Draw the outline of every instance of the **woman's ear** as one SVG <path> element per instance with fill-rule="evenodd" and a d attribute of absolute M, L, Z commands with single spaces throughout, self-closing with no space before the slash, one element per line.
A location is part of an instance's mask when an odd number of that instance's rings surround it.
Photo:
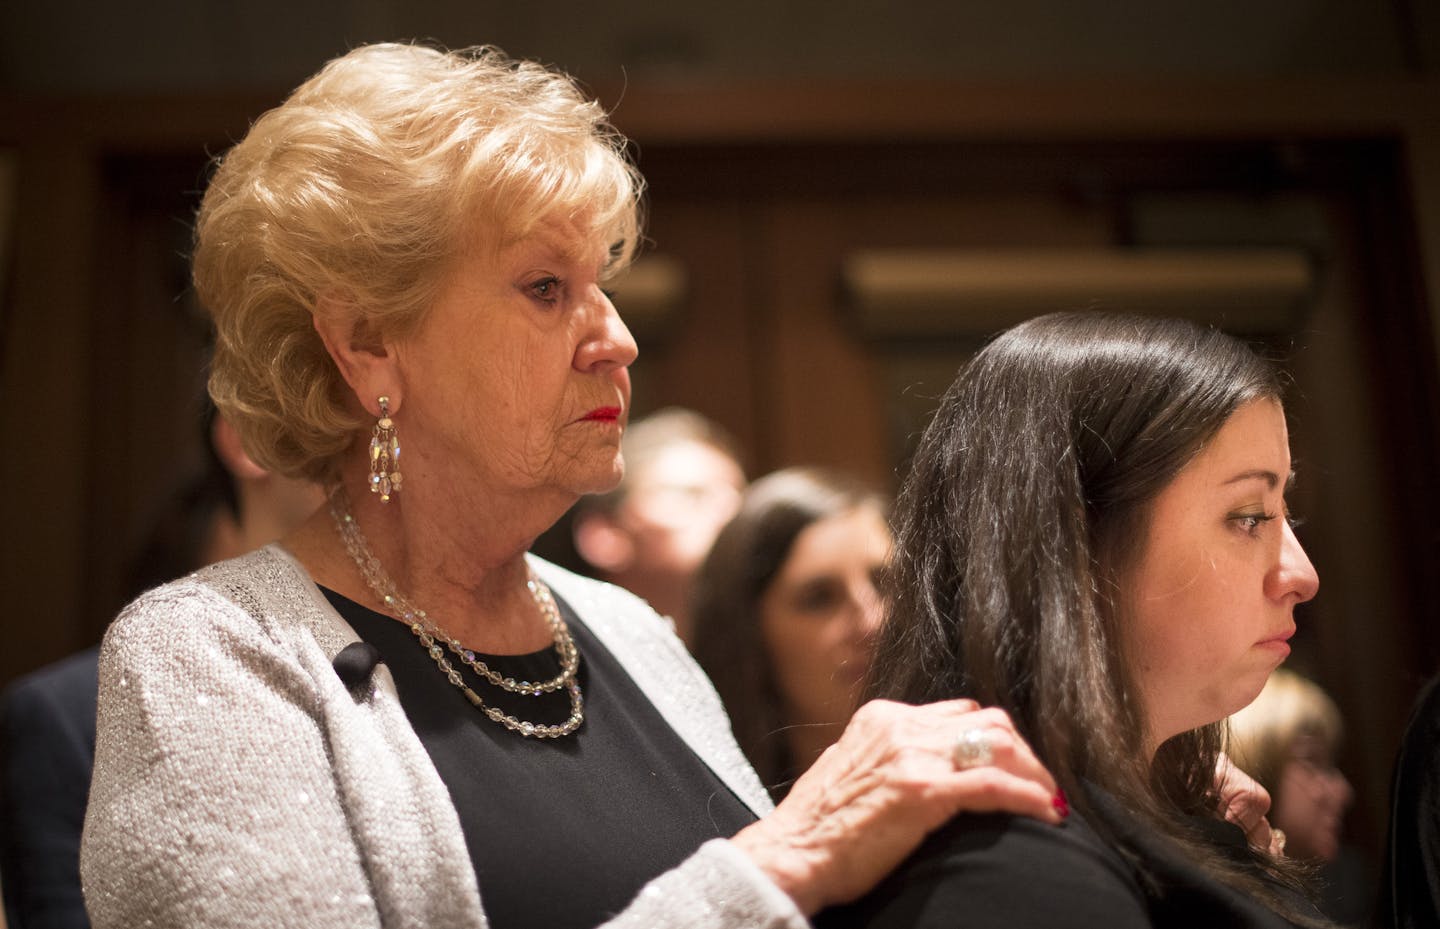
<path fill-rule="evenodd" d="M 374 416 L 380 416 L 378 398 L 384 396 L 390 398 L 390 412 L 395 412 L 399 407 L 401 382 L 393 345 L 381 338 L 374 326 L 358 316 L 348 303 L 330 296 L 321 296 L 312 317 L 314 327 L 333 361 L 363 407 Z"/>
<path fill-rule="evenodd" d="M 211 442 L 218 458 L 229 473 L 238 481 L 253 481 L 267 476 L 269 472 L 255 463 L 244 450 L 238 434 L 229 421 L 217 413 L 214 418 L 211 430 Z"/>

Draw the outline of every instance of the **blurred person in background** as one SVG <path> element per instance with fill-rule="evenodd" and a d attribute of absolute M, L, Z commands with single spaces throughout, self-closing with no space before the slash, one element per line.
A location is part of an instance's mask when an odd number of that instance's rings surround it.
<path fill-rule="evenodd" d="M 1270 822 L 1285 833 L 1287 854 L 1293 858 L 1326 862 L 1335 860 L 1339 852 L 1343 815 L 1353 800 L 1353 791 L 1346 777 L 1335 766 L 1335 759 L 1344 729 L 1338 707 L 1317 685 L 1292 671 L 1281 669 L 1274 673 L 1257 699 L 1230 718 L 1230 758 L 1268 789 L 1272 798 Z"/>
<path fill-rule="evenodd" d="M 1354 799 L 1353 787 L 1335 764 L 1343 733 L 1342 719 L 1337 705 L 1317 684 L 1283 667 L 1272 675 L 1257 700 L 1229 718 L 1229 758 L 1268 789 L 1272 800 L 1269 815 L 1271 825 L 1285 836 L 1285 855 L 1319 867 L 1323 910 L 1339 924 L 1358 925 L 1365 921 L 1372 891 L 1351 851 L 1341 864 L 1344 816 Z"/>
<path fill-rule="evenodd" d="M 670 406 L 628 426 L 621 444 L 627 467 L 619 485 L 609 493 L 582 498 L 572 517 L 575 550 L 599 577 L 637 594 L 662 615 L 671 617 L 683 642 L 693 641 L 691 611 L 693 577 L 719 531 L 735 512 L 746 480 L 736 443 L 721 427 L 693 411 Z"/>
<path fill-rule="evenodd" d="M 99 649 L 95 646 L 22 677 L 9 686 L 0 705 L 0 874 L 8 923 L 12 929 L 82 929 L 89 926 L 81 891 L 78 863 L 82 829 L 95 752 Z M 236 432 L 206 399 L 202 423 L 205 467 L 178 493 L 168 498 L 131 562 L 128 598 L 206 565 L 239 555 L 275 540 L 309 516 L 324 499 L 317 485 L 276 476 L 256 465 L 243 450 Z"/>
<path fill-rule="evenodd" d="M 756 481 L 745 491 L 738 513 L 721 531 L 696 577 L 692 650 L 724 701 L 738 742 L 774 797 L 783 797 L 794 779 L 837 739 L 856 708 L 860 687 L 869 666 L 872 639 L 884 614 L 877 580 L 891 549 L 884 498 L 851 477 L 831 470 L 801 467 L 775 472 Z"/>

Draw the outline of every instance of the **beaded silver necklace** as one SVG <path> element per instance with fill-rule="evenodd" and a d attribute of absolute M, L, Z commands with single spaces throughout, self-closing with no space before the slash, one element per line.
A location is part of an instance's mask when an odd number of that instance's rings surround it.
<path fill-rule="evenodd" d="M 435 625 L 424 610 L 418 608 L 398 590 L 368 546 L 349 509 L 347 496 L 342 486 L 331 494 L 331 513 L 346 548 L 370 588 L 389 610 L 405 622 L 451 684 L 459 688 L 470 702 L 490 719 L 526 737 L 557 738 L 573 733 L 583 723 L 583 701 L 577 678 L 579 659 L 578 650 L 548 587 L 530 571 L 526 586 L 551 629 L 562 670 L 556 677 L 544 682 L 519 681 L 500 675 L 490 668 L 473 652 Z M 522 720 L 489 705 L 471 688 L 446 656 L 446 649 L 491 685 L 512 693 L 535 696 L 565 688 L 570 700 L 570 716 L 564 723 L 553 725 Z"/>

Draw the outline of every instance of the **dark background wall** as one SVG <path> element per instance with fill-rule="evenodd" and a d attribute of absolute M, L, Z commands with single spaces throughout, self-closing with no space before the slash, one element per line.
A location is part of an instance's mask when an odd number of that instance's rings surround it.
<path fill-rule="evenodd" d="M 1223 75 L 1261 77 L 1282 75 L 1415 76 L 1435 69 L 1440 11 L 1428 0 L 1297 0 L 1185 2 L 1181 0 L 1013 0 L 1006 2 L 899 0 L 890 3 L 739 0 L 718 4 L 617 0 L 608 3 L 393 0 L 222 3 L 215 0 L 160 0 L 145 4 L 104 4 L 88 0 L 51 0 L 45 3 L 10 3 L 0 15 L 3 79 L 14 87 L 71 92 L 133 93 L 233 89 L 272 90 L 291 86 L 314 70 L 316 62 L 361 42 L 408 37 L 458 44 L 496 43 L 516 55 L 553 62 L 589 80 L 731 78 L 1003 77 L 1125 75 Z"/>
<path fill-rule="evenodd" d="M 1322 574 L 1322 595 L 1304 611 L 1294 663 L 1337 695 L 1351 725 L 1343 762 L 1361 791 L 1351 830 L 1370 847 L 1378 841 L 1392 749 L 1418 684 L 1440 667 L 1440 611 L 1432 594 L 1440 550 L 1436 303 L 1440 258 L 1440 5 L 1420 0 L 1369 3 L 1329 0 L 902 2 L 561 3 L 477 2 L 161 2 L 134 6 L 56 0 L 0 5 L 0 546 L 0 590 L 7 592 L 0 683 L 95 640 L 125 594 L 125 560 L 152 516 L 199 457 L 193 410 L 205 335 L 184 276 L 189 224 L 208 160 L 325 59 L 363 41 L 420 38 L 455 46 L 486 42 L 572 70 L 612 107 L 651 184 L 650 262 L 674 271 L 658 297 L 626 305 L 643 346 L 635 371 L 637 410 L 684 402 L 722 420 L 749 446 L 754 472 L 803 461 L 844 465 L 891 486 L 932 400 L 985 335 L 1022 316 L 1058 307 L 1109 305 L 1197 315 L 1263 341 L 1286 359 L 1296 384 L 1291 404 L 1304 540 Z M 916 299 L 916 274 L 881 281 L 860 272 L 874 258 L 938 257 L 946 284 Z M 1114 277 L 1118 263 L 1138 255 L 1177 258 Z M 1061 257 L 1077 270 L 1052 287 L 1039 280 Z M 1009 273 L 967 278 L 976 261 Z"/>

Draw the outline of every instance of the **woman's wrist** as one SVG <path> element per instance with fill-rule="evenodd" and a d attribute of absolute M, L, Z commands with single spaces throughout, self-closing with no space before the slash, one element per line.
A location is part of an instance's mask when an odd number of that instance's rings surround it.
<path fill-rule="evenodd" d="M 793 900 L 797 908 L 808 917 L 825 905 L 824 896 L 817 886 L 817 875 L 811 855 L 791 842 L 781 840 L 772 817 L 785 815 L 777 811 L 743 829 L 731 839 L 732 844 L 749 858 L 776 886 Z"/>

